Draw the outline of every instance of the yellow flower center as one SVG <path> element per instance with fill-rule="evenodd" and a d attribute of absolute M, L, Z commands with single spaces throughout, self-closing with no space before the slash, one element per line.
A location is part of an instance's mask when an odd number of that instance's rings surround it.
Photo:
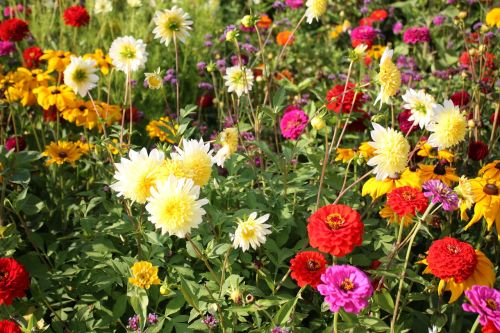
<path fill-rule="evenodd" d="M 338 213 L 335 213 L 328 215 L 326 219 L 326 222 L 331 230 L 337 230 L 341 228 L 345 221 L 345 219 Z"/>
<path fill-rule="evenodd" d="M 248 221 L 243 224 L 241 232 L 242 237 L 246 240 L 251 239 L 255 237 L 255 225 L 254 221 Z"/>
<path fill-rule="evenodd" d="M 72 79 L 76 82 L 81 82 L 87 79 L 87 72 L 82 69 L 77 69 L 73 72 Z"/>
<path fill-rule="evenodd" d="M 348 278 L 345 278 L 342 282 L 340 286 L 341 289 L 346 292 L 354 289 L 354 285 L 352 281 Z"/>
<path fill-rule="evenodd" d="M 498 304 L 495 302 L 496 301 L 490 298 L 486 300 L 486 306 L 490 309 L 494 311 L 496 311 L 498 307 Z"/>
<path fill-rule="evenodd" d="M 320 265 L 317 261 L 313 260 L 308 260 L 306 265 L 308 270 L 311 271 L 315 271 L 319 270 L 321 266 Z"/>
<path fill-rule="evenodd" d="M 134 47 L 130 45 L 126 45 L 124 46 L 123 46 L 120 52 L 120 54 L 123 58 L 130 59 L 134 59 L 136 56 L 136 51 Z"/>
<path fill-rule="evenodd" d="M 192 209 L 194 201 L 190 196 L 180 192 L 177 196 L 173 196 L 169 198 L 166 202 L 164 202 L 162 214 L 173 222 L 177 222 L 177 226 L 180 226 L 184 224 L 184 221 L 188 220 L 192 215 Z"/>

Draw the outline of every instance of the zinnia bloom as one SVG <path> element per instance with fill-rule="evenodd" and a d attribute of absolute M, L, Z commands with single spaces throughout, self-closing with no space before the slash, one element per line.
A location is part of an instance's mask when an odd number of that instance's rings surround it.
<path fill-rule="evenodd" d="M 14 298 L 26 296 L 26 291 L 30 285 L 30 278 L 23 265 L 22 265 L 13 258 L 0 258 L 0 304 L 11 305 Z M 0 330 L 1 332 L 5 331 Z"/>
<path fill-rule="evenodd" d="M 281 31 L 283 32 L 279 32 L 276 37 L 276 43 L 277 41 L 278 45 L 283 46 L 286 44 L 290 46 L 291 45 L 293 45 L 294 39 L 295 39 L 291 31 Z"/>
<path fill-rule="evenodd" d="M 387 129 L 376 123 L 372 123 L 374 130 L 370 132 L 373 141 L 369 142 L 370 145 L 375 148 L 375 156 L 370 159 L 367 164 L 375 167 L 373 171 L 376 175 L 376 180 L 383 180 L 388 177 L 394 177 L 398 174 L 403 172 L 407 165 L 407 160 L 410 150 L 410 146 L 407 140 L 401 133 L 390 128 Z"/>
<path fill-rule="evenodd" d="M 38 47 L 37 46 L 33 46 L 33 47 L 26 48 L 23 52 L 24 65 L 28 68 L 34 68 L 38 67 L 40 62 L 40 58 L 43 54 L 42 50 Z"/>
<path fill-rule="evenodd" d="M 353 47 L 356 47 L 361 44 L 364 44 L 370 47 L 372 46 L 373 42 L 377 35 L 377 31 L 372 27 L 369 25 L 362 25 L 353 29 L 350 36 L 351 38 L 351 43 Z"/>
<path fill-rule="evenodd" d="M 172 160 L 177 160 L 181 161 L 185 170 L 188 170 L 189 174 L 189 178 L 193 180 L 195 185 L 202 187 L 207 184 L 211 175 L 213 162 L 213 152 L 210 148 L 210 143 L 204 143 L 202 138 L 198 141 L 193 139 L 189 140 L 183 139 L 182 145 L 182 149 L 178 147 L 175 147 L 176 152 L 171 154 Z"/>
<path fill-rule="evenodd" d="M 492 179 L 478 178 L 469 180 L 472 188 L 472 193 L 474 197 L 475 206 L 474 207 L 474 214 L 469 222 L 464 229 L 467 229 L 484 217 L 486 221 L 488 230 L 492 228 L 495 222 L 499 240 L 500 238 L 500 181 Z"/>
<path fill-rule="evenodd" d="M 55 164 L 60 165 L 68 163 L 75 167 L 75 161 L 79 160 L 82 154 L 78 149 L 76 145 L 72 142 L 64 141 L 59 141 L 55 142 L 52 142 L 47 146 L 41 156 L 45 156 L 49 158 L 46 162 L 47 165 Z"/>
<path fill-rule="evenodd" d="M 436 104 L 434 98 L 423 90 L 416 91 L 410 88 L 402 97 L 404 102 L 403 107 L 411 111 L 411 115 L 408 119 L 409 121 L 413 121 L 414 126 L 418 125 L 423 130 L 430 122 L 433 117 L 433 111 Z"/>
<path fill-rule="evenodd" d="M 481 333 L 500 333 L 500 329 L 499 331 L 494 324 L 490 321 L 488 321 L 481 329 Z"/>
<path fill-rule="evenodd" d="M 440 149 L 444 149 L 449 148 L 463 141 L 465 138 L 467 130 L 467 120 L 464 114 L 460 112 L 459 108 L 455 106 L 451 100 L 446 100 L 443 105 L 437 104 L 434 109 L 435 116 L 431 123 L 426 127 L 432 133 L 426 141 L 431 145 Z"/>
<path fill-rule="evenodd" d="M 170 9 L 166 9 L 162 11 L 157 11 L 153 19 L 156 26 L 153 31 L 155 39 L 160 39 L 161 42 L 168 46 L 173 39 L 175 38 L 184 43 L 186 38 L 189 36 L 189 31 L 193 22 L 190 20 L 190 16 L 181 9 L 175 6 Z"/>
<path fill-rule="evenodd" d="M 69 26 L 78 27 L 85 26 L 89 23 L 90 19 L 90 17 L 85 7 L 84 7 L 76 5 L 68 8 L 64 11 L 63 16 L 65 24 Z"/>
<path fill-rule="evenodd" d="M 253 211 L 246 220 L 238 220 L 238 225 L 236 230 L 233 236 L 233 248 L 241 248 L 243 252 L 247 251 L 251 246 L 255 251 L 260 245 L 265 243 L 267 235 L 271 234 L 270 225 L 265 223 L 269 218 L 269 214 L 257 218 L 257 213 Z"/>
<path fill-rule="evenodd" d="M 459 203 L 458 194 L 454 193 L 452 189 L 447 186 L 439 180 L 430 180 L 424 183 L 422 187 L 424 190 L 424 196 L 430 198 L 432 203 L 438 203 L 442 204 L 443 209 L 447 211 L 452 211 L 458 209 Z"/>
<path fill-rule="evenodd" d="M 409 44 L 415 44 L 419 43 L 428 42 L 430 41 L 430 33 L 428 28 L 426 27 L 411 27 L 406 30 L 403 35 L 403 39 L 404 43 Z"/>
<path fill-rule="evenodd" d="M 379 9 L 374 11 L 370 14 L 370 18 L 376 21 L 384 21 L 388 16 L 388 14 L 386 10 L 382 9 Z"/>
<path fill-rule="evenodd" d="M 342 308 L 347 312 L 357 314 L 362 310 L 368 306 L 368 301 L 373 293 L 373 288 L 370 280 L 364 272 L 354 266 L 346 265 L 335 265 L 327 268 L 325 272 L 321 277 L 322 282 L 317 288 L 321 295 L 325 296 L 325 301 L 330 304 L 330 311 L 337 312 Z"/>
<path fill-rule="evenodd" d="M 468 92 L 464 90 L 460 91 L 458 91 L 451 95 L 450 98 L 455 106 L 461 107 L 466 105 L 470 103 L 471 98 Z"/>
<path fill-rule="evenodd" d="M 115 39 L 112 43 L 109 51 L 109 55 L 112 60 L 113 64 L 117 69 L 126 73 L 129 72 L 134 72 L 144 67 L 147 60 L 148 54 L 146 50 L 146 44 L 140 39 L 136 39 L 130 36 L 123 36 Z"/>
<path fill-rule="evenodd" d="M 387 202 L 391 209 L 401 217 L 406 216 L 412 217 L 418 212 L 423 213 L 428 206 L 428 201 L 424 195 L 419 189 L 408 186 L 403 186 L 393 190 L 387 194 Z"/>
<path fill-rule="evenodd" d="M 145 261 L 140 261 L 135 263 L 131 268 L 132 273 L 132 277 L 129 278 L 129 283 L 130 283 L 140 288 L 149 289 L 151 285 L 157 285 L 161 284 L 161 280 L 158 277 L 158 267 L 154 266 L 149 262 Z"/>
<path fill-rule="evenodd" d="M 326 97 L 327 103 L 327 109 L 328 109 L 337 113 L 347 113 L 356 112 L 360 110 L 363 104 L 364 98 L 363 93 L 355 93 L 355 89 L 356 85 L 350 82 L 345 85 L 336 85 L 331 89 L 327 93 Z"/>
<path fill-rule="evenodd" d="M 95 61 L 91 59 L 84 59 L 81 57 L 75 57 L 71 56 L 71 61 L 64 71 L 64 83 L 68 86 L 73 89 L 74 92 L 79 94 L 83 97 L 92 89 L 96 87 L 99 79 L 95 73 L 97 70 Z"/>
<path fill-rule="evenodd" d="M 18 42 L 23 40 L 29 35 L 29 31 L 28 24 L 24 21 L 20 19 L 16 18 L 10 18 L 12 19 L 7 19 L 1 22 L 0 23 L 0 39 L 4 41 Z"/>
<path fill-rule="evenodd" d="M 469 289 L 474 285 L 480 285 L 493 286 L 495 279 L 495 274 L 492 262 L 479 250 L 475 250 L 470 244 L 463 242 L 451 237 L 446 237 L 442 239 L 434 241 L 430 247 L 428 253 L 427 258 L 420 262 L 421 263 L 428 265 L 423 273 L 433 275 L 440 279 L 438 290 L 440 296 L 446 289 L 452 293 L 449 303 L 456 301 L 464 291 Z"/>
<path fill-rule="evenodd" d="M 387 47 L 384 52 L 380 60 L 380 71 L 377 77 L 378 82 L 381 86 L 380 92 L 377 97 L 375 101 L 375 106 L 380 100 L 380 109 L 383 103 L 389 103 L 391 97 L 395 95 L 399 91 L 401 84 L 401 74 L 399 70 L 396 65 L 392 61 L 393 51 Z"/>
<path fill-rule="evenodd" d="M 421 181 L 418 173 L 410 171 L 409 169 L 405 169 L 401 174 L 397 174 L 393 177 L 388 177 L 383 180 L 378 180 L 374 177 L 371 178 L 363 184 L 362 192 L 362 196 L 370 195 L 373 200 L 386 194 L 392 191 L 393 189 L 406 186 L 410 186 L 414 188 L 421 188 Z"/>
<path fill-rule="evenodd" d="M 15 45 L 13 42 L 7 41 L 0 41 L 0 56 L 6 56 L 12 54 L 16 49 Z"/>
<path fill-rule="evenodd" d="M 315 289 L 320 282 L 321 284 L 321 276 L 325 271 L 327 262 L 323 254 L 318 252 L 310 251 L 305 251 L 297 254 L 290 262 L 291 277 L 296 281 L 299 287 L 303 287 L 309 285 Z"/>
<path fill-rule="evenodd" d="M 181 178 L 179 179 L 170 174 L 166 180 L 157 182 L 155 187 L 151 187 L 151 195 L 146 206 L 146 209 L 150 215 L 148 220 L 154 224 L 156 228 L 161 229 L 162 234 L 176 235 L 178 237 L 183 238 L 202 222 L 202 218 L 207 212 L 201 207 L 205 205 L 210 201 L 204 198 L 199 200 L 200 191 L 200 187 L 194 184 L 192 179 Z"/>
<path fill-rule="evenodd" d="M 500 331 L 500 292 L 497 290 L 487 286 L 475 285 L 464 292 L 470 303 L 463 303 L 462 307 L 465 311 L 479 314 L 479 321 L 483 326 L 490 322 L 494 325 L 496 329 Z"/>
<path fill-rule="evenodd" d="M 364 226 L 360 214 L 348 206 L 344 205 L 339 205 L 331 204 L 320 208 L 308 218 L 308 222 L 307 229 L 311 246 L 317 248 L 321 251 L 339 257 L 345 256 L 353 251 L 354 247 L 361 245 L 364 231 Z"/>
<path fill-rule="evenodd" d="M 15 322 L 8 320 L 0 320 L 0 332 L 5 333 L 22 333 L 21 329 L 20 328 Z"/>
<path fill-rule="evenodd" d="M 293 140 L 297 140 L 300 136 L 307 125 L 309 119 L 307 115 L 303 110 L 295 106 L 290 106 L 285 109 L 284 114 L 280 122 L 280 126 L 283 137 Z"/>
<path fill-rule="evenodd" d="M 228 93 L 235 92 L 239 98 L 243 93 L 248 94 L 252 89 L 254 76 L 251 70 L 247 68 L 243 67 L 237 65 L 226 69 L 226 73 L 224 77 L 225 81 L 225 84 L 228 88 Z"/>

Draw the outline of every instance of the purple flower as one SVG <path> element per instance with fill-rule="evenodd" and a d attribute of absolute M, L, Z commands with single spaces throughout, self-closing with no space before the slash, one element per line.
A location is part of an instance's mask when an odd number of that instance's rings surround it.
<path fill-rule="evenodd" d="M 297 9 L 303 6 L 304 2 L 304 0 L 285 0 L 285 4 L 289 7 L 293 9 Z"/>
<path fill-rule="evenodd" d="M 441 203 L 444 210 L 448 211 L 452 211 L 458 209 L 459 201 L 457 194 L 450 188 L 438 179 L 433 179 L 426 182 L 421 186 L 424 190 L 424 196 L 430 198 L 432 203 Z"/>
<path fill-rule="evenodd" d="M 474 24 L 472 28 L 474 30 L 479 30 L 483 24 L 482 22 L 478 22 Z"/>
<path fill-rule="evenodd" d="M 240 57 L 238 55 L 235 55 L 231 56 L 231 62 L 233 66 L 236 66 L 240 64 Z M 241 55 L 241 61 L 243 66 L 245 66 L 248 62 L 248 57 L 245 55 Z"/>
<path fill-rule="evenodd" d="M 254 53 L 258 51 L 258 48 L 249 43 L 244 43 L 240 45 L 241 49 L 245 50 L 248 53 Z"/>
<path fill-rule="evenodd" d="M 13 42 L 7 41 L 0 41 L 0 56 L 5 56 L 11 54 L 15 51 L 15 45 Z"/>
<path fill-rule="evenodd" d="M 220 59 L 216 61 L 216 66 L 221 73 L 224 74 L 226 70 L 226 60 L 224 59 Z"/>
<path fill-rule="evenodd" d="M 272 6 L 272 8 L 276 9 L 277 10 L 282 10 L 286 9 L 286 4 L 281 1 L 275 1 Z"/>
<path fill-rule="evenodd" d="M 287 329 L 283 328 L 279 326 L 274 327 L 271 331 L 271 333 L 289 333 L 291 332 Z"/>
<path fill-rule="evenodd" d="M 149 313 L 147 319 L 148 324 L 151 325 L 156 325 L 158 322 L 158 315 L 155 313 Z"/>
<path fill-rule="evenodd" d="M 213 89 L 213 85 L 211 83 L 205 82 L 200 82 L 198 85 L 199 88 L 205 90 L 211 90 Z"/>
<path fill-rule="evenodd" d="M 373 295 L 373 288 L 369 279 L 365 273 L 356 267 L 348 265 L 335 265 L 327 268 L 321 277 L 322 283 L 316 286 L 321 295 L 325 296 L 325 301 L 329 303 L 331 312 L 338 312 L 342 307 L 346 312 L 358 314 L 363 309 L 368 306 L 368 299 Z"/>
<path fill-rule="evenodd" d="M 406 30 L 403 35 L 403 39 L 404 43 L 409 44 L 415 44 L 419 43 L 428 42 L 430 41 L 430 33 L 428 28 L 426 27 L 411 27 Z"/>
<path fill-rule="evenodd" d="M 218 322 L 216 318 L 212 315 L 211 314 L 207 314 L 202 320 L 202 322 L 210 328 L 213 328 L 217 326 Z"/>
<path fill-rule="evenodd" d="M 209 48 L 213 46 L 213 42 L 211 41 L 205 41 L 203 45 L 207 48 Z"/>
<path fill-rule="evenodd" d="M 199 72 L 203 73 L 204 72 L 205 72 L 207 66 L 205 62 L 201 61 L 202 62 L 198 62 L 196 66 Z"/>
<path fill-rule="evenodd" d="M 138 315 L 134 315 L 134 316 L 129 318 L 128 320 L 128 324 L 127 328 L 131 330 L 138 331 L 140 330 L 140 320 Z"/>
<path fill-rule="evenodd" d="M 369 12 L 369 8 L 365 6 L 362 6 L 360 9 L 361 14 L 365 15 L 366 14 Z"/>
<path fill-rule="evenodd" d="M 432 22 L 435 26 L 439 26 L 443 24 L 445 22 L 446 18 L 447 17 L 442 15 L 438 15 L 434 17 Z"/>
<path fill-rule="evenodd" d="M 393 25 L 392 29 L 394 34 L 400 34 L 403 29 L 403 24 L 401 22 L 397 22 Z"/>
<path fill-rule="evenodd" d="M 497 290 L 488 286 L 474 285 L 471 289 L 464 291 L 471 304 L 466 303 L 462 304 L 463 311 L 472 312 L 479 314 L 479 320 L 482 325 L 486 325 L 489 320 L 496 328 L 498 330 L 500 330 L 500 292 Z"/>
<path fill-rule="evenodd" d="M 283 116 L 280 123 L 280 126 L 283 137 L 288 139 L 295 140 L 299 138 L 307 124 L 309 119 L 303 110 L 296 106 L 293 105 L 286 108 Z"/>

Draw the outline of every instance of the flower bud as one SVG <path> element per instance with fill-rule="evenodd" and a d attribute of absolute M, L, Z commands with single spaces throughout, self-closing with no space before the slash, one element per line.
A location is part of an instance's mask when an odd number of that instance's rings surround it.
<path fill-rule="evenodd" d="M 319 116 L 315 116 L 311 121 L 311 125 L 315 130 L 319 131 L 326 127 L 326 124 L 323 118 Z"/>
<path fill-rule="evenodd" d="M 170 293 L 171 290 L 170 290 L 169 286 L 164 284 L 160 288 L 160 293 L 161 295 L 165 295 L 169 293 Z"/>
<path fill-rule="evenodd" d="M 251 15 L 247 15 L 242 18 L 241 23 L 244 27 L 249 28 L 253 26 L 254 24 L 254 20 L 252 16 Z"/>
<path fill-rule="evenodd" d="M 489 31 L 490 29 L 488 25 L 484 24 L 482 26 L 481 24 L 480 31 L 480 32 L 484 34 L 485 33 Z"/>
<path fill-rule="evenodd" d="M 230 294 L 230 298 L 233 302 L 234 303 L 241 306 L 243 297 L 239 289 L 233 289 Z"/>
<path fill-rule="evenodd" d="M 464 19 L 467 17 L 468 13 L 466 11 L 462 11 L 458 13 L 458 17 L 463 20 Z"/>
<path fill-rule="evenodd" d="M 236 38 L 238 35 L 236 30 L 231 30 L 226 33 L 226 41 L 231 42 L 237 41 L 236 40 Z"/>
<path fill-rule="evenodd" d="M 471 119 L 469 120 L 468 121 L 468 127 L 472 129 L 472 128 L 476 127 L 475 122 L 475 121 Z"/>

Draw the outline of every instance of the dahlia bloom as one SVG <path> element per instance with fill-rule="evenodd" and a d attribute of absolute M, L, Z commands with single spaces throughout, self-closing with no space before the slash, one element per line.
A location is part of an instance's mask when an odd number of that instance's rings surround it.
<path fill-rule="evenodd" d="M 297 140 L 300 136 L 307 125 L 309 119 L 307 115 L 303 110 L 293 105 L 286 108 L 284 112 L 285 112 L 280 122 L 280 126 L 283 137 L 293 140 Z"/>
<path fill-rule="evenodd" d="M 403 38 L 404 43 L 409 44 L 415 44 L 419 43 L 428 42 L 430 41 L 430 33 L 428 28 L 426 27 L 411 27 L 404 31 Z"/>
<path fill-rule="evenodd" d="M 97 70 L 95 61 L 91 59 L 84 59 L 81 57 L 77 57 L 71 56 L 71 61 L 64 71 L 64 83 L 69 87 L 73 89 L 73 91 L 83 97 L 91 90 L 96 87 L 99 79 L 95 73 Z"/>
<path fill-rule="evenodd" d="M 24 266 L 12 258 L 0 258 L 0 278 L 0 304 L 11 305 L 14 298 L 26 296 L 26 291 L 30 285 L 30 280 L 29 275 Z"/>
<path fill-rule="evenodd" d="M 468 150 L 468 156 L 471 160 L 476 161 L 480 161 L 484 159 L 488 155 L 489 151 L 488 145 L 482 141 L 474 141 L 469 143 Z"/>
<path fill-rule="evenodd" d="M 0 332 L 5 333 L 20 333 L 22 332 L 20 328 L 15 322 L 8 320 L 0 320 Z"/>
<path fill-rule="evenodd" d="M 500 292 L 497 290 L 488 286 L 474 285 L 470 289 L 465 291 L 465 294 L 470 303 L 463 303 L 462 307 L 465 311 L 479 314 L 479 321 L 483 326 L 490 322 L 494 325 L 497 330 L 500 330 Z"/>
<path fill-rule="evenodd" d="M 12 19 L 7 19 L 1 22 L 0 23 L 0 40 L 5 41 L 17 42 L 21 41 L 26 38 L 30 34 L 28 24 L 24 21 L 20 19 L 16 18 L 10 18 Z"/>
<path fill-rule="evenodd" d="M 403 107 L 411 111 L 411 116 L 407 119 L 413 122 L 413 126 L 419 126 L 422 130 L 430 123 L 433 117 L 434 113 L 434 109 L 436 105 L 434 97 L 428 94 L 423 90 L 419 90 L 417 91 L 410 88 L 402 97 L 404 102 Z"/>
<path fill-rule="evenodd" d="M 162 11 L 157 11 L 153 19 L 155 24 L 155 28 L 153 31 L 155 39 L 160 39 L 167 47 L 174 38 L 184 43 L 186 39 L 189 35 L 189 31 L 193 23 L 190 19 L 190 16 L 182 9 L 175 6 L 170 9 L 166 9 Z"/>
<path fill-rule="evenodd" d="M 117 69 L 126 73 L 133 72 L 143 68 L 148 58 L 148 53 L 146 50 L 146 44 L 140 39 L 136 39 L 130 36 L 123 36 L 115 39 L 112 43 L 109 50 L 109 55 L 114 65 Z"/>
<path fill-rule="evenodd" d="M 193 180 L 195 185 L 202 187 L 208 183 L 212 172 L 212 166 L 214 162 L 213 156 L 213 152 L 210 148 L 210 142 L 205 143 L 202 138 L 198 141 L 194 139 L 187 140 L 183 138 L 182 147 L 175 147 L 175 152 L 171 154 L 171 159 L 175 161 L 180 161 L 186 173 L 185 178 L 189 178 Z"/>
<path fill-rule="evenodd" d="M 428 124 L 427 129 L 432 132 L 427 141 L 431 146 L 441 149 L 449 148 L 463 141 L 465 138 L 467 130 L 467 120 L 464 114 L 455 106 L 451 100 L 446 100 L 443 105 L 437 104 L 434 108 L 434 116 L 431 122 Z"/>
<path fill-rule="evenodd" d="M 306 5 L 307 9 L 305 14 L 307 18 L 306 22 L 310 24 L 312 23 L 314 19 L 319 20 L 319 17 L 326 13 L 328 2 L 327 0 L 307 0 Z"/>
<path fill-rule="evenodd" d="M 246 220 L 238 220 L 238 225 L 233 236 L 232 236 L 234 248 L 241 248 L 243 252 L 244 252 L 250 249 L 250 247 L 255 250 L 261 245 L 265 243 L 267 235 L 271 234 L 271 225 L 266 223 L 270 216 L 269 213 L 257 218 L 257 213 L 253 211 Z"/>
<path fill-rule="evenodd" d="M 290 262 L 291 277 L 296 281 L 299 287 L 303 287 L 307 285 L 311 285 L 315 289 L 320 282 L 321 284 L 321 276 L 326 269 L 327 262 L 323 254 L 318 252 L 310 251 L 305 251 L 297 254 Z"/>
<path fill-rule="evenodd" d="M 424 193 L 424 197 L 431 198 L 431 202 L 435 204 L 438 203 L 442 204 L 443 209 L 447 211 L 452 211 L 458 209 L 459 202 L 458 195 L 450 188 L 443 183 L 439 180 L 434 179 L 426 182 L 422 186 Z"/>
<path fill-rule="evenodd" d="M 377 74 L 377 79 L 380 85 L 380 91 L 375 101 L 375 105 L 380 101 L 380 109 L 383 103 L 390 103 L 390 97 L 394 96 L 399 90 L 401 85 L 401 74 L 399 70 L 396 65 L 392 62 L 393 51 L 387 47 L 384 52 L 380 60 L 380 71 L 378 75 Z"/>
<path fill-rule="evenodd" d="M 321 277 L 322 282 L 317 288 L 321 295 L 325 296 L 325 301 L 330 304 L 330 311 L 337 312 L 342 308 L 347 312 L 357 314 L 363 309 L 368 306 L 368 299 L 373 295 L 373 288 L 369 278 L 364 272 L 354 266 L 346 265 L 335 265 L 327 268 L 325 272 Z"/>
<path fill-rule="evenodd" d="M 40 62 L 40 58 L 43 56 L 43 52 L 40 47 L 35 46 L 27 48 L 23 51 L 23 53 L 24 65 L 29 68 L 37 68 Z"/>
<path fill-rule="evenodd" d="M 140 261 L 135 263 L 131 268 L 132 273 L 132 277 L 129 278 L 129 283 L 130 283 L 140 288 L 149 289 L 151 285 L 157 285 L 161 283 L 161 282 L 157 275 L 158 271 L 158 267 L 154 266 L 149 262 L 145 261 Z"/>
<path fill-rule="evenodd" d="M 239 98 L 244 94 L 248 94 L 252 89 L 254 78 L 252 71 L 250 69 L 243 67 L 239 65 L 235 65 L 235 66 L 227 68 L 225 71 L 225 77 L 224 75 L 225 84 L 228 88 L 228 93 L 235 92 Z"/>
<path fill-rule="evenodd" d="M 468 92 L 464 90 L 460 91 L 458 91 L 454 93 L 450 96 L 450 100 L 452 101 L 455 106 L 461 107 L 469 104 L 471 98 Z"/>
<path fill-rule="evenodd" d="M 10 136 L 5 142 L 5 148 L 8 150 L 14 149 L 17 151 L 21 151 L 25 149 L 27 145 L 26 146 L 26 142 L 23 136 Z M 19 150 L 16 148 L 19 147 Z"/>
<path fill-rule="evenodd" d="M 65 24 L 69 26 L 78 27 L 86 26 L 89 22 L 90 18 L 89 14 L 85 8 L 85 7 L 80 6 L 76 5 L 68 8 L 64 11 L 63 16 Z"/>

